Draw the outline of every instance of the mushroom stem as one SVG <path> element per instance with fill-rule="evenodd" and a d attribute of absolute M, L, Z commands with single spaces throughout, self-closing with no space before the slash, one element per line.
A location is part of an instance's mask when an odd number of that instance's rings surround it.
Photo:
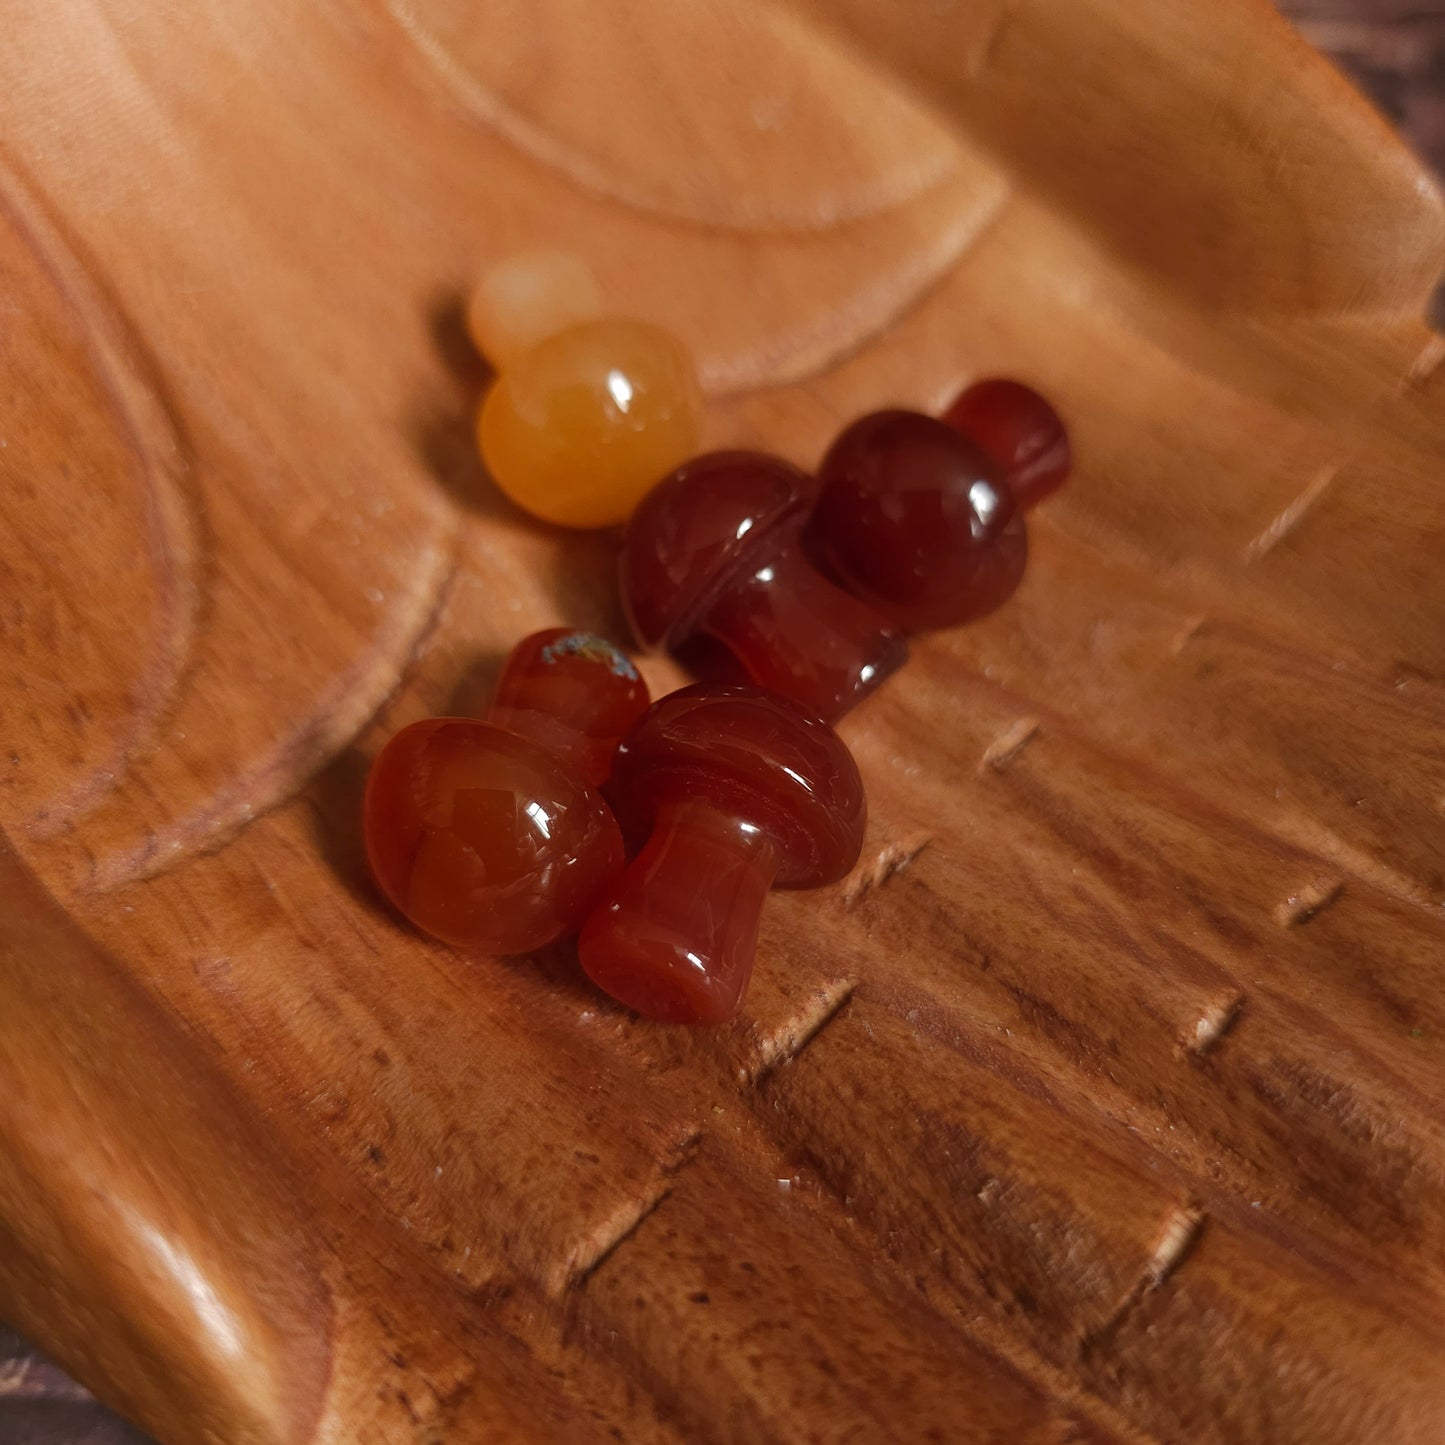
<path fill-rule="evenodd" d="M 765 832 L 697 798 L 663 804 L 648 842 L 623 875 L 606 902 L 594 910 L 580 936 L 579 951 L 583 969 L 600 988 L 642 1014 L 673 1023 L 721 1023 L 735 1014 L 752 973 L 760 915 L 778 868 L 777 848 Z"/>
<path fill-rule="evenodd" d="M 785 525 L 774 548 L 731 582 L 695 624 L 694 638 L 727 648 L 745 680 L 783 693 L 827 723 L 835 721 L 873 691 L 907 659 L 907 642 L 870 606 L 838 587 L 815 568 L 801 548 L 796 525 Z"/>

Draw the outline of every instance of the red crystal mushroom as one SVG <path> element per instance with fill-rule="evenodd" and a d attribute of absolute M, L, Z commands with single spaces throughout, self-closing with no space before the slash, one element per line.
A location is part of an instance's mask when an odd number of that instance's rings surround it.
<path fill-rule="evenodd" d="M 649 692 L 632 661 L 606 640 L 590 633 L 557 627 L 532 634 L 514 646 L 500 676 L 486 721 L 539 742 L 593 786 L 606 782 L 618 744 L 649 706 Z"/>
<path fill-rule="evenodd" d="M 866 696 L 907 659 L 906 643 L 872 607 L 843 591 L 822 575 L 800 549 L 799 538 L 815 492 L 810 478 L 784 460 L 762 453 L 733 451 L 702 456 L 675 470 L 642 501 L 629 522 L 620 559 L 621 595 L 640 644 L 671 649 L 701 675 L 715 681 L 747 681 L 779 692 L 830 723 Z"/>
<path fill-rule="evenodd" d="M 1010 596 L 1022 578 L 1028 546 L 1021 512 L 988 456 L 946 424 L 920 413 L 891 409 L 871 414 L 850 425 L 830 448 L 819 471 L 821 490 L 807 530 L 807 545 L 834 579 L 907 633 L 965 623 L 991 612 Z"/>
<path fill-rule="evenodd" d="M 646 845 L 582 929 L 578 947 L 583 968 L 599 987 L 640 1013 L 665 1021 L 698 1025 L 723 1022 L 737 1012 L 751 976 L 761 909 L 771 887 L 810 888 L 837 881 L 851 869 L 860 852 L 866 815 L 864 787 L 850 752 L 832 730 L 779 695 L 751 687 L 699 684 L 675 692 L 652 706 L 618 749 L 610 790 L 626 824 L 648 834 Z"/>
<path fill-rule="evenodd" d="M 943 421 L 981 449 L 994 463 L 1021 509 L 1030 509 L 1059 488 L 1067 478 L 1071 465 L 1071 449 L 1067 432 L 1056 410 L 1036 390 L 1006 378 L 990 378 L 970 385 L 941 416 Z"/>
<path fill-rule="evenodd" d="M 459 947 L 500 954 L 529 952 L 577 930 L 603 891 L 619 877 L 626 858 L 618 825 L 597 787 L 607 775 L 618 741 L 648 705 L 647 688 L 627 659 L 602 639 L 557 628 L 522 640 L 506 664 L 489 719 L 432 718 L 405 727 L 385 745 L 371 769 L 363 805 L 363 832 L 371 871 L 383 893 L 418 929 Z"/>

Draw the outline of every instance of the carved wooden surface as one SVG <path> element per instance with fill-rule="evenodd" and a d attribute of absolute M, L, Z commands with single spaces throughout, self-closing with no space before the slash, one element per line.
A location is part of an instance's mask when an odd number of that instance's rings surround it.
<path fill-rule="evenodd" d="M 1420 319 L 1440 271 L 1445 215 L 1419 167 L 1328 67 L 1255 0 L 881 6 L 862 0 L 759 6 L 410 1 L 166 8 L 87 1 L 12 12 L 0 66 L 0 1164 L 0 1312 L 163 1442 L 948 1440 L 1434 1445 L 1445 1431 L 1441 961 L 1445 932 L 1445 513 L 1442 342 Z M 709 390 L 711 439 L 775 446 L 806 465 L 853 414 L 889 402 L 935 406 L 976 373 L 1020 373 L 1056 395 L 1077 436 L 1079 475 L 1038 521 L 1025 588 L 994 620 L 920 645 L 907 672 L 844 725 L 871 789 L 870 847 L 843 887 L 771 899 L 748 1017 L 722 1033 L 688 1034 L 636 1022 L 583 986 L 565 949 L 538 961 L 465 959 L 413 937 L 377 904 L 360 866 L 354 815 L 368 757 L 397 724 L 484 697 L 498 655 L 520 632 L 559 620 L 619 632 L 608 540 L 546 532 L 505 507 L 478 473 L 467 418 L 483 374 L 457 339 L 456 298 L 486 262 L 535 243 L 581 249 L 618 309 L 672 324 L 697 348 Z"/>

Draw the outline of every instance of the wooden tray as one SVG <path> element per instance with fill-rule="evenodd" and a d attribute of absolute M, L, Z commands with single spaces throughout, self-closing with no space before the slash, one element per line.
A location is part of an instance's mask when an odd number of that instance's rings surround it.
<path fill-rule="evenodd" d="M 1437 1445 L 1445 1431 L 1445 1126 L 1442 1121 L 1445 799 L 1445 345 L 1419 318 L 1441 267 L 1445 214 L 1427 179 L 1366 106 L 1258 0 L 981 0 L 968 4 L 383 0 L 176 7 L 79 0 L 11 10 L 0 55 L 0 1294 L 0 1312 L 162 1441 L 258 1445 L 476 1440 L 1106 1442 Z M 465 959 L 416 939 L 378 905 L 359 862 L 355 814 L 368 757 L 397 724 L 484 697 L 499 653 L 522 631 L 559 620 L 619 632 L 608 539 L 551 534 L 503 506 L 477 469 L 468 420 L 483 375 L 458 338 L 457 298 L 488 261 L 540 243 L 582 252 L 618 309 L 674 325 L 702 357 L 713 440 L 774 446 L 809 464 L 844 420 L 886 402 L 936 406 L 971 375 L 1014 372 L 1056 394 L 1076 431 L 1079 475 L 1038 520 L 1025 589 L 995 620 L 920 644 L 909 670 L 845 724 L 871 789 L 867 861 L 840 889 L 772 899 L 747 1019 L 706 1035 L 642 1025 L 583 987 L 565 950 L 536 962 Z"/>

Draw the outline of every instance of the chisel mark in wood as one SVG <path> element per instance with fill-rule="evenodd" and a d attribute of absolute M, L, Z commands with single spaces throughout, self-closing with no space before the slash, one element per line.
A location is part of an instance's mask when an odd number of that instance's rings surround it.
<path fill-rule="evenodd" d="M 1164 1219 L 1152 1250 L 1136 1280 L 1102 1326 L 1083 1341 L 1085 1351 L 1105 1342 L 1115 1335 L 1147 1296 L 1161 1287 L 1180 1266 L 1197 1243 L 1206 1221 L 1205 1210 L 1191 1203 L 1174 1208 Z"/>
<path fill-rule="evenodd" d="M 739 1070 L 740 1082 L 746 1085 L 755 1085 L 780 1066 L 796 1058 L 841 1011 L 857 987 L 857 981 L 852 979 L 835 980 L 816 992 L 802 1011 L 762 1038 L 750 1065 Z"/>
<path fill-rule="evenodd" d="M 992 740 L 984 751 L 980 764 L 980 772 L 990 769 L 1001 770 L 1006 767 L 1035 735 L 1039 728 L 1039 720 L 1034 717 L 1027 717 L 1018 720 Z"/>
<path fill-rule="evenodd" d="M 1426 343 L 1410 368 L 1406 378 L 1406 385 L 1410 387 L 1421 387 L 1429 380 L 1445 361 L 1445 336 L 1437 334 L 1432 336 Z"/>
<path fill-rule="evenodd" d="M 1339 879 L 1322 879 L 1311 882 L 1282 901 L 1276 910 L 1276 920 L 1283 927 L 1295 927 L 1307 923 L 1335 901 L 1343 891 L 1343 881 Z"/>
<path fill-rule="evenodd" d="M 1306 515 L 1311 510 L 1332 484 L 1340 469 L 1338 464 L 1332 463 L 1322 468 L 1301 492 L 1267 527 L 1248 543 L 1244 552 L 1244 563 L 1253 562 L 1266 555 L 1296 530 Z"/>
<path fill-rule="evenodd" d="M 694 1125 L 687 1130 L 662 1161 L 661 1167 L 665 1175 L 673 1176 L 693 1157 L 701 1140 L 703 1132 L 702 1127 Z"/>
<path fill-rule="evenodd" d="M 845 883 L 842 897 L 845 907 L 853 907 L 869 892 L 880 887 L 914 860 L 932 840 L 932 834 L 919 833 L 897 842 L 887 844 L 870 865 L 859 865 Z"/>
<path fill-rule="evenodd" d="M 1166 1219 L 1142 1277 L 1143 1293 L 1159 1288 L 1180 1265 L 1199 1238 L 1206 1216 L 1202 1209 L 1192 1204 L 1175 1209 Z"/>
<path fill-rule="evenodd" d="M 562 1267 L 551 1272 L 543 1282 L 547 1292 L 555 1297 L 568 1287 L 578 1287 L 607 1260 L 614 1251 L 636 1232 L 667 1198 L 673 1187 L 672 1177 L 666 1175 L 656 1180 L 651 1190 L 641 1200 L 627 1200 L 609 1218 L 599 1222 L 588 1238 L 582 1240 Z"/>
<path fill-rule="evenodd" d="M 578 1241 L 568 1256 L 543 1274 L 542 1284 L 547 1293 L 556 1297 L 566 1289 L 580 1284 L 600 1266 L 667 1198 L 679 1173 L 694 1156 L 704 1132 L 699 1125 L 689 1124 L 659 1161 L 656 1174 L 646 1183 L 640 1198 L 634 1197 L 621 1201 L 611 1214 L 593 1222 L 585 1237 Z"/>
<path fill-rule="evenodd" d="M 999 0 L 998 7 L 993 16 L 988 29 L 973 49 L 968 61 L 967 72 L 970 81 L 978 81 L 992 65 L 1000 44 L 1001 37 L 1014 19 L 1023 0 Z"/>
<path fill-rule="evenodd" d="M 1216 1045 L 1235 1025 L 1244 1006 L 1245 1000 L 1242 994 L 1210 1004 L 1203 1012 L 1184 1042 L 1185 1050 L 1197 1056 L 1202 1056 L 1210 1052 Z"/>
<path fill-rule="evenodd" d="M 1169 655 L 1178 657 L 1200 631 L 1208 621 L 1207 615 L 1203 614 L 1189 620 L 1176 636 L 1169 647 Z"/>

